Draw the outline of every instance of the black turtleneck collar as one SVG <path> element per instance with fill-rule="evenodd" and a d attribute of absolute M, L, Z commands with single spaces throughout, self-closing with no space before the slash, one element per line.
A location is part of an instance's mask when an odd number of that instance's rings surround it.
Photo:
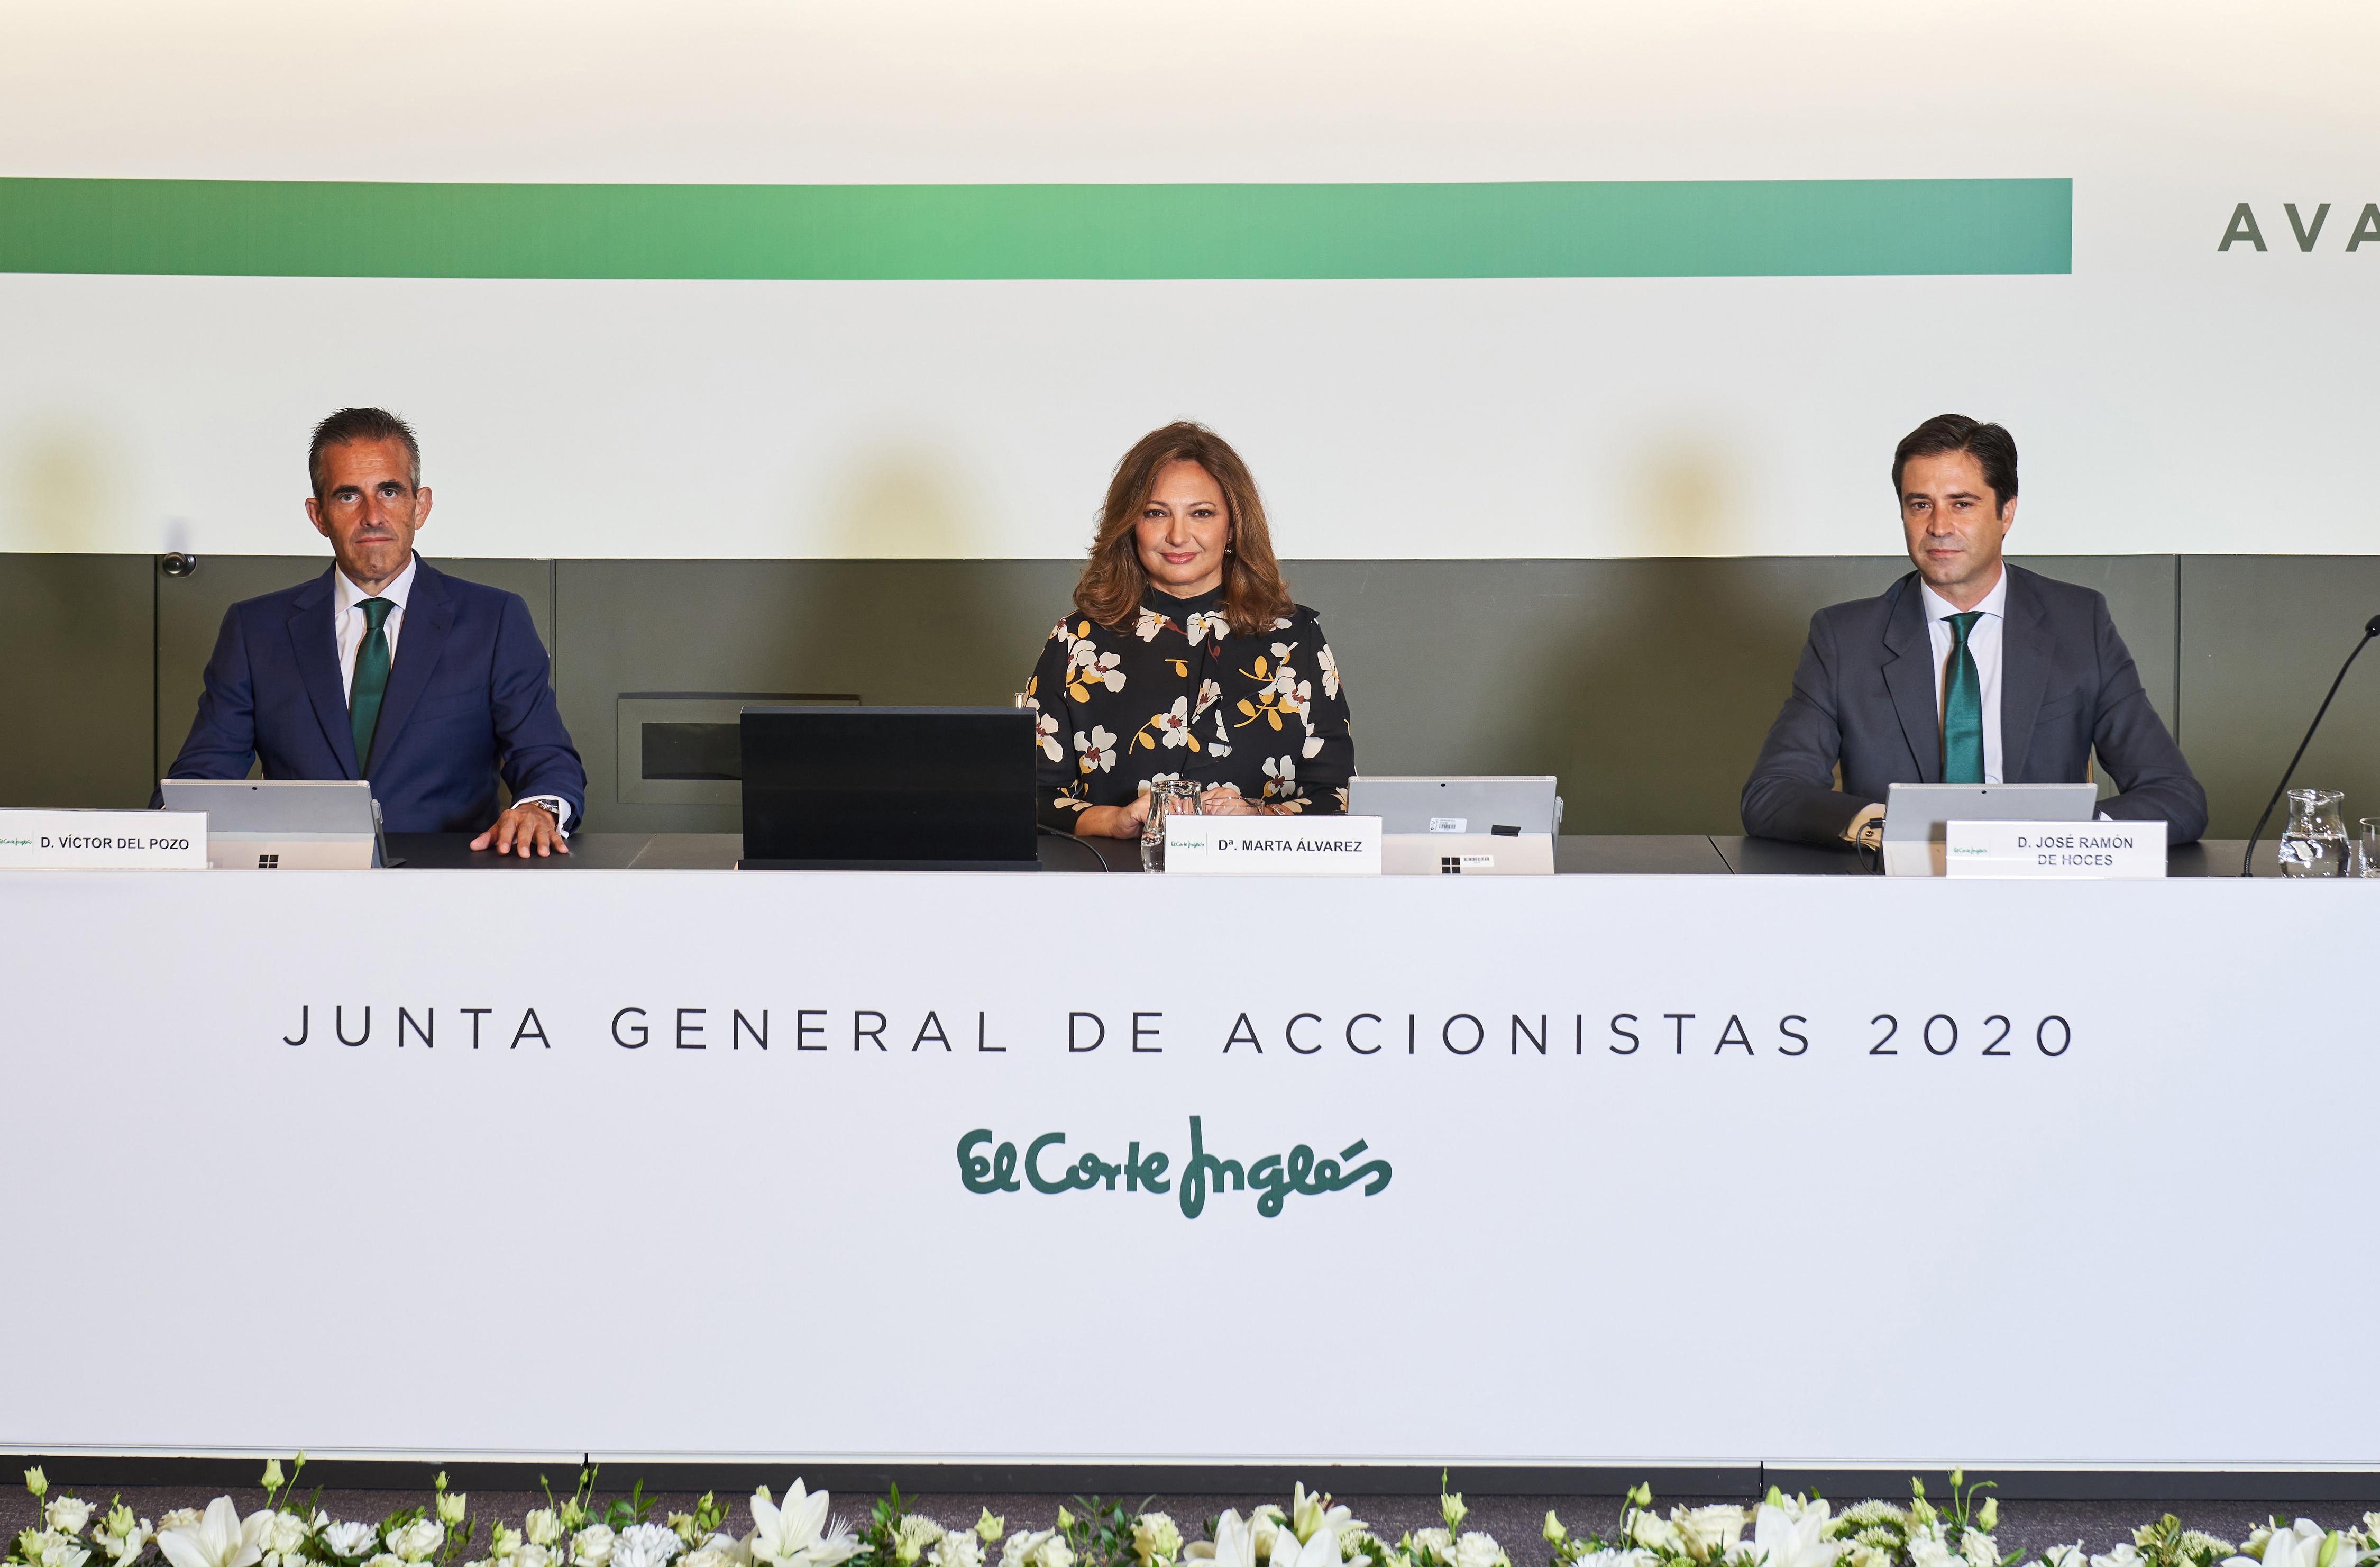
<path fill-rule="evenodd" d="M 1192 614 L 1212 612 L 1220 606 L 1225 594 L 1224 586 L 1220 584 L 1206 592 L 1191 597 L 1175 597 L 1151 582 L 1146 588 L 1143 605 L 1160 614 L 1178 621 Z"/>

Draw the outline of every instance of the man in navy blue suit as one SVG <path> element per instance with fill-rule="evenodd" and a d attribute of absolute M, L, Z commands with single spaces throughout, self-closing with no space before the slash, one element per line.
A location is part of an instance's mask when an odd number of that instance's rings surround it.
<path fill-rule="evenodd" d="M 255 758 L 268 779 L 370 779 L 389 832 L 477 833 L 470 847 L 527 856 L 567 852 L 568 830 L 584 813 L 585 771 L 556 711 L 548 658 L 520 596 L 443 575 L 414 553 L 413 541 L 431 515 L 432 492 L 419 483 L 419 441 L 405 421 L 375 407 L 337 411 L 316 427 L 310 452 L 309 518 L 332 545 L 334 567 L 302 586 L 233 604 L 208 664 L 196 720 L 168 777 L 243 779 Z M 497 812 L 499 773 L 516 803 Z"/>

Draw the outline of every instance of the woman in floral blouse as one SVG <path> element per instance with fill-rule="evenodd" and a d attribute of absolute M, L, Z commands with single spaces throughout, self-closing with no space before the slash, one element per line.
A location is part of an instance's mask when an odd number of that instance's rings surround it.
<path fill-rule="evenodd" d="M 1151 780 L 1184 779 L 1205 786 L 1200 808 L 1213 814 L 1343 812 L 1354 760 L 1348 711 L 1335 663 L 1314 611 L 1291 601 L 1281 576 L 1255 482 L 1235 451 L 1204 426 L 1181 422 L 1150 432 L 1123 456 L 1110 484 L 1101 522 L 1067 617 L 1055 627 L 1027 687 L 1027 704 L 1038 711 L 1043 822 L 1081 835 L 1131 837 L 1140 832 Z"/>

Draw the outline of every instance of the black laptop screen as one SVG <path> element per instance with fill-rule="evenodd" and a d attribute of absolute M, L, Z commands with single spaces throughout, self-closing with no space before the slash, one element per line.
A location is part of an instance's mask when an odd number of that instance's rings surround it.
<path fill-rule="evenodd" d="M 748 861 L 1032 861 L 1036 854 L 1035 728 L 1031 711 L 1008 708 L 913 708 L 745 707 L 740 716 L 744 854 Z"/>

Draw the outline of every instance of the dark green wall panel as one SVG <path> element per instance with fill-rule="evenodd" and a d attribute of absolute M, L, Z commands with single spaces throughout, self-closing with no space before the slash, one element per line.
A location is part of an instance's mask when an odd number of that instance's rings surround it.
<path fill-rule="evenodd" d="M 1819 558 L 1288 563 L 1293 590 L 1321 613 L 1349 689 L 1360 767 L 1377 772 L 1554 772 L 1574 832 L 1734 832 L 1740 788 L 1789 684 L 1812 612 L 1879 590 L 1908 568 L 1904 559 Z M 619 797 L 616 699 L 635 691 L 854 691 L 868 702 L 1002 703 L 1022 683 L 1053 619 L 1065 610 L 1076 567 L 1072 562 L 565 562 L 558 568 L 564 713 L 590 767 L 590 811 L 622 830 L 733 830 L 730 807 L 639 804 Z M 2061 558 L 2027 564 L 2107 592 L 2161 711 L 2174 711 L 2174 585 L 2172 557 Z"/>
<path fill-rule="evenodd" d="M 1502 562 L 1304 563 L 1293 568 L 1299 597 L 1322 611 L 1353 704 L 1360 766 L 1379 772 L 1551 772 L 1560 778 L 1568 828 L 1576 832 L 1739 832 L 1739 792 L 1789 686 L 1814 612 L 1826 605 L 1877 592 L 1908 569 L 1905 558 L 1783 557 Z M 2022 564 L 2107 592 L 2161 712 L 2174 711 L 2174 587 L 2171 557 L 2062 557 Z"/>
<path fill-rule="evenodd" d="M 735 831 L 740 825 L 734 807 L 637 804 L 619 797 L 616 699 L 625 692 L 849 692 L 875 704 L 1005 705 L 1029 676 L 1043 638 L 1067 604 L 1076 569 L 1071 563 L 967 561 L 564 561 L 557 564 L 562 645 L 561 711 L 589 767 L 590 826 L 599 831 Z"/>
<path fill-rule="evenodd" d="M 1297 562 L 1288 567 L 1298 597 L 1320 610 L 1350 688 L 1360 764 L 1371 771 L 1551 771 L 1560 777 L 1574 832 L 1731 832 L 1741 783 L 1784 692 L 1812 611 L 1877 590 L 1906 568 L 1897 557 L 1496 562 Z M 1003 703 L 1022 683 L 1075 577 L 1072 561 L 456 561 L 441 566 L 523 594 L 554 658 L 563 712 L 589 765 L 591 827 L 630 830 L 732 828 L 733 807 L 636 804 L 619 798 L 617 700 L 626 691 L 846 691 L 871 702 Z M 162 578 L 149 557 L 0 554 L 0 803 L 134 806 L 188 732 L 205 660 L 227 604 L 318 575 L 319 558 L 208 557 L 190 578 Z M 2026 565 L 2106 591 L 2148 687 L 2210 788 L 2216 835 L 2242 835 L 2365 616 L 2380 607 L 2380 558 L 2047 557 Z M 2380 813 L 2380 658 L 2350 679 L 2302 778 L 2350 791 L 2351 814 Z"/>
<path fill-rule="evenodd" d="M 0 806 L 135 808 L 146 805 L 153 778 L 149 711 L 153 678 L 151 612 L 152 561 L 144 555 L 0 554 Z"/>
<path fill-rule="evenodd" d="M 2183 745 L 2209 795 L 2211 837 L 2245 837 L 2368 618 L 2380 611 L 2380 557 L 2191 556 L 2181 565 Z M 2300 768 L 2296 783 L 2344 791 L 2350 829 L 2358 816 L 2380 815 L 2380 649 L 2359 658 Z M 2271 832 L 2287 819 L 2277 813 Z"/>
<path fill-rule="evenodd" d="M 1360 768 L 1376 772 L 1555 773 L 1572 832 L 1736 831 L 1739 791 L 1785 691 L 1814 609 L 1876 590 L 1897 574 L 1891 562 L 1852 559 L 1650 559 L 1614 561 L 1305 563 L 1293 568 L 1298 597 L 1320 610 L 1349 692 Z"/>

